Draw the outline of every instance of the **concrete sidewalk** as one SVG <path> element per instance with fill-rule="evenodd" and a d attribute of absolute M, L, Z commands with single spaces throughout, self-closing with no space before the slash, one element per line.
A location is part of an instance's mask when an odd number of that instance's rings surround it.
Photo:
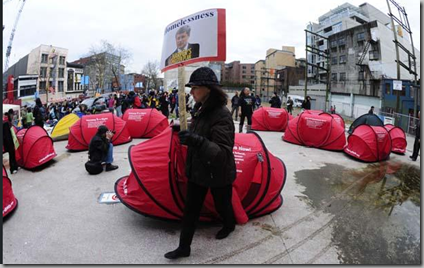
<path fill-rule="evenodd" d="M 333 152 L 299 146 L 282 141 L 282 132 L 258 132 L 269 150 L 284 161 L 287 168 L 287 181 L 283 190 L 284 204 L 274 213 L 251 221 L 237 228 L 226 240 L 215 240 L 214 235 L 221 227 L 216 224 L 200 224 L 192 245 L 192 256 L 171 262 L 162 256 L 177 247 L 179 236 L 179 223 L 167 222 L 147 218 L 130 210 L 120 203 L 108 205 L 99 203 L 98 199 L 102 192 L 113 192 L 116 179 L 131 173 L 127 155 L 129 146 L 145 141 L 139 139 L 127 144 L 114 147 L 115 163 L 120 166 L 118 170 L 94 176 L 88 175 L 84 168 L 87 152 L 69 153 L 65 148 L 67 141 L 55 142 L 55 148 L 58 155 L 52 164 L 38 173 L 21 169 L 18 173 L 10 176 L 15 194 L 19 201 L 18 208 L 3 225 L 3 263 L 8 264 L 200 264 L 304 264 L 311 263 L 322 264 L 359 263 L 363 264 L 420 263 L 420 208 L 416 204 L 416 188 L 402 193 L 408 193 L 408 198 L 400 201 L 386 198 L 392 187 L 398 185 L 402 174 L 420 169 L 420 157 L 417 162 L 410 161 L 408 155 L 393 155 L 385 164 L 371 165 L 353 160 L 342 152 Z M 369 176 L 388 163 L 398 167 L 399 171 L 381 177 Z M 412 152 L 413 141 L 408 136 L 408 151 Z"/>

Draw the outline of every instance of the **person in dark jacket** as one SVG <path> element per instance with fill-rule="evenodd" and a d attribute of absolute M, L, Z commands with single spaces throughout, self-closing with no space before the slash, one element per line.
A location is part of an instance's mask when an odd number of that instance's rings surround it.
<path fill-rule="evenodd" d="M 374 106 L 371 106 L 370 110 L 369 110 L 368 114 L 374 114 Z"/>
<path fill-rule="evenodd" d="M 419 153 L 420 147 L 420 111 L 418 111 L 418 121 L 416 126 L 415 127 L 415 137 L 413 153 L 410 157 L 413 160 L 411 161 L 416 161 Z"/>
<path fill-rule="evenodd" d="M 247 131 L 250 131 L 252 122 L 252 115 L 254 110 L 255 102 L 256 101 L 255 97 L 250 95 L 250 89 L 246 87 L 247 88 L 244 88 L 240 95 L 239 104 L 240 109 L 241 107 L 241 112 L 239 128 L 239 133 L 242 133 L 245 118 L 247 117 L 248 124 L 247 127 Z"/>
<path fill-rule="evenodd" d="M 274 94 L 270 101 L 268 102 L 270 103 L 272 108 L 281 108 L 281 101 L 276 92 L 274 92 Z"/>
<path fill-rule="evenodd" d="M 45 119 L 46 115 L 46 111 L 41 102 L 40 98 L 37 98 L 36 100 L 36 104 L 33 111 L 34 121 L 35 125 L 39 126 L 43 128 L 44 126 Z"/>
<path fill-rule="evenodd" d="M 160 110 L 165 117 L 168 118 L 169 116 L 169 104 L 168 99 L 166 91 L 165 93 L 162 93 L 159 98 Z"/>
<path fill-rule="evenodd" d="M 18 165 L 16 159 L 15 150 L 15 146 L 13 138 L 11 131 L 13 131 L 12 126 L 13 128 L 13 109 L 10 109 L 8 112 L 4 113 L 3 122 L 3 144 L 5 152 L 9 153 L 10 173 L 12 174 L 16 173 L 18 170 Z"/>
<path fill-rule="evenodd" d="M 118 169 L 118 166 L 112 165 L 113 159 L 113 146 L 111 140 L 113 136 L 113 132 L 108 129 L 105 125 L 100 125 L 95 136 L 91 140 L 89 145 L 89 149 L 88 153 L 90 162 L 95 163 L 102 164 L 104 161 L 106 164 L 106 171 L 110 171 L 113 170 Z"/>
<path fill-rule="evenodd" d="M 289 95 L 287 102 L 287 110 L 290 114 L 291 115 L 292 115 L 293 107 L 293 103 L 294 105 L 293 101 Z"/>
<path fill-rule="evenodd" d="M 232 97 L 231 102 L 232 109 L 231 112 L 232 117 L 235 111 L 236 115 L 235 120 L 238 121 L 237 119 L 238 119 L 239 100 L 239 95 L 237 91 L 236 91 L 234 96 Z"/>
<path fill-rule="evenodd" d="M 306 96 L 305 100 L 302 103 L 302 108 L 305 110 L 310 110 L 311 108 L 311 100 L 310 96 Z"/>
<path fill-rule="evenodd" d="M 235 219 L 232 204 L 232 185 L 236 177 L 236 167 L 233 152 L 235 133 L 234 124 L 230 111 L 226 108 L 227 96 L 220 87 L 214 71 L 207 67 L 201 67 L 194 71 L 186 87 L 191 87 L 191 92 L 196 102 L 195 113 L 188 131 L 179 131 L 180 144 L 188 146 L 186 165 L 186 175 L 188 179 L 187 190 L 179 245 L 177 249 L 165 254 L 165 258 L 172 259 L 190 256 L 192 239 L 204 200 L 209 189 L 213 197 L 215 206 L 223 221 L 223 227 L 216 235 L 216 239 L 225 239 L 235 228 Z"/>

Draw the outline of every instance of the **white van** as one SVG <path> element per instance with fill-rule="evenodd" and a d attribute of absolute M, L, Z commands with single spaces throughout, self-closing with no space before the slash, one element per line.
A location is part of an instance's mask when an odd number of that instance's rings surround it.
<path fill-rule="evenodd" d="M 303 96 L 295 95 L 288 95 L 288 97 L 290 97 L 293 101 L 293 107 L 301 107 L 302 105 L 303 100 L 304 102 L 304 98 Z"/>

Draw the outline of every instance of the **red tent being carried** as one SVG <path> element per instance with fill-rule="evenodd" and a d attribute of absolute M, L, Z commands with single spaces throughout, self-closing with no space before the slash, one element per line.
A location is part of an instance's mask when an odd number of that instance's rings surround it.
<path fill-rule="evenodd" d="M 18 201 L 15 197 L 12 187 L 12 183 L 8 176 L 7 172 L 4 166 L 3 167 L 3 218 L 13 211 L 17 206 Z"/>
<path fill-rule="evenodd" d="M 353 157 L 366 162 L 377 162 L 385 160 L 389 157 L 392 148 L 390 136 L 388 132 L 384 127 L 376 126 L 363 125 L 359 125 L 354 129 L 352 134 L 348 138 L 348 145 L 345 147 L 344 152 Z"/>
<path fill-rule="evenodd" d="M 66 147 L 68 150 L 75 151 L 88 150 L 88 147 L 91 140 L 97 132 L 98 126 L 102 125 L 106 125 L 109 130 L 115 131 L 115 135 L 113 135 L 112 140 L 112 145 L 117 145 L 129 142 L 131 141 L 131 137 L 126 126 L 126 122 L 112 113 L 99 113 L 101 114 L 86 115 L 81 118 L 75 123 L 74 123 L 70 129 L 68 140 L 68 143 Z"/>
<path fill-rule="evenodd" d="M 21 156 L 21 158 L 17 161 L 19 165 L 24 168 L 31 169 L 42 165 L 46 163 L 52 159 L 57 155 L 54 149 L 53 142 L 52 138 L 50 137 L 45 129 L 39 126 L 34 125 L 26 129 L 22 129 L 17 132 L 17 137 L 20 144 L 18 149 Z"/>
<path fill-rule="evenodd" d="M 168 119 L 160 112 L 156 109 L 152 109 L 127 109 L 124 114 L 122 119 L 127 122 L 127 126 L 129 133 L 132 138 L 151 138 L 159 134 L 166 128 L 169 126 Z"/>
<path fill-rule="evenodd" d="M 144 215 L 157 218 L 175 220 L 181 220 L 183 213 L 187 180 L 185 173 L 186 146 L 180 146 L 177 132 L 173 132 L 171 128 L 167 128 L 162 133 L 148 141 L 129 147 L 129 160 L 132 171 L 130 175 L 119 179 L 115 184 L 115 192 L 122 203 L 132 210 Z M 235 217 L 238 223 L 245 223 L 249 219 L 271 213 L 279 208 L 282 204 L 283 200 L 280 193 L 286 181 L 286 170 L 283 162 L 268 152 L 260 137 L 255 132 L 246 134 L 236 134 L 233 152 L 235 156 L 237 177 L 233 185 L 233 197 L 232 201 Z M 215 210 L 212 196 L 208 192 L 201 214 L 201 221 L 210 221 L 220 218 Z"/>
<path fill-rule="evenodd" d="M 256 110 L 255 110 L 252 116 L 252 129 L 262 131 L 285 131 L 290 118 L 289 113 L 285 109 L 265 107 L 262 107 Z"/>
<path fill-rule="evenodd" d="M 346 143 L 344 120 L 338 114 L 329 114 L 321 111 L 311 110 L 306 110 L 292 120 L 290 120 L 283 139 L 284 141 L 305 146 L 329 150 L 342 151 Z"/>
<path fill-rule="evenodd" d="M 392 147 L 392 152 L 402 154 L 404 154 L 406 151 L 407 144 L 405 132 L 402 129 L 391 124 L 389 124 L 384 125 L 384 126 L 389 133 L 391 139 Z"/>

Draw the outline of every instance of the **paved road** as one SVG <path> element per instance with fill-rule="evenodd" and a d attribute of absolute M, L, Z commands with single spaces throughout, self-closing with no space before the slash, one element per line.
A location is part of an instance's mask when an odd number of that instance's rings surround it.
<path fill-rule="evenodd" d="M 384 180 L 369 175 L 381 169 L 382 165 L 370 165 L 353 160 L 343 153 L 326 151 L 289 144 L 281 140 L 282 133 L 270 132 L 258 132 L 271 152 L 283 160 L 287 168 L 287 182 L 282 192 L 284 203 L 282 207 L 271 215 L 252 220 L 236 229 L 227 239 L 218 241 L 213 238 L 221 226 L 214 224 L 201 224 L 194 238 L 191 257 L 175 261 L 166 260 L 162 254 L 177 247 L 179 235 L 179 224 L 150 219 L 133 212 L 120 203 L 108 205 L 97 203 L 102 192 L 112 192 L 116 180 L 130 172 L 127 154 L 129 146 L 146 140 L 137 139 L 126 145 L 115 146 L 115 163 L 119 165 L 119 169 L 96 176 L 89 176 L 84 169 L 83 165 L 87 158 L 87 152 L 69 153 L 65 148 L 67 141 L 55 142 L 55 148 L 58 155 L 50 166 L 39 172 L 33 172 L 22 169 L 11 177 L 15 194 L 19 200 L 19 207 L 3 225 L 3 263 L 8 264 L 168 264 L 172 263 L 213 264 L 295 264 L 314 263 L 318 264 L 357 263 L 420 263 L 420 215 L 415 186 L 411 186 L 407 190 L 397 189 L 396 195 L 391 194 L 391 188 L 403 181 L 405 185 L 411 185 L 402 174 L 409 174 L 420 168 L 419 162 L 413 162 L 406 156 L 392 154 L 389 164 L 394 165 L 400 163 L 401 170 L 386 176 Z M 408 137 L 408 150 L 412 151 L 413 139 Z"/>

